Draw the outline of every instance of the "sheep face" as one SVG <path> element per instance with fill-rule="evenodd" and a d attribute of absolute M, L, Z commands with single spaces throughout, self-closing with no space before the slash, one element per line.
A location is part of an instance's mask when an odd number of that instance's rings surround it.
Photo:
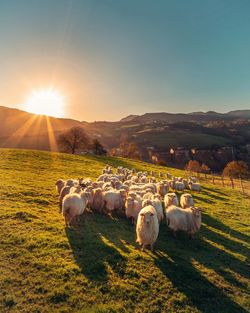
<path fill-rule="evenodd" d="M 150 212 L 145 212 L 147 213 L 140 213 L 140 215 L 144 224 L 146 225 L 150 225 L 150 224 L 153 219 L 154 213 Z"/>
<path fill-rule="evenodd" d="M 128 197 L 126 201 L 126 207 L 128 208 L 132 208 L 134 203 L 134 199 L 132 197 Z"/>
<path fill-rule="evenodd" d="M 194 217 L 198 219 L 202 218 L 201 217 L 201 210 L 202 212 L 201 208 L 196 207 L 192 207 L 191 209 Z"/>

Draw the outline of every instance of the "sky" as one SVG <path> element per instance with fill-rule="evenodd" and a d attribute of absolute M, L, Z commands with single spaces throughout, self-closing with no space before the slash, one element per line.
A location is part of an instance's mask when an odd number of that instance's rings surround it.
<path fill-rule="evenodd" d="M 24 108 L 24 103 L 33 90 L 53 87 L 65 97 L 65 117 L 88 121 L 103 120 L 118 120 L 130 114 L 142 114 L 148 112 L 186 112 L 214 110 L 220 112 L 225 112 L 236 109 L 250 109 L 250 0 L 153 0 L 4 0 L 0 0 L 0 105 L 11 107 Z"/>

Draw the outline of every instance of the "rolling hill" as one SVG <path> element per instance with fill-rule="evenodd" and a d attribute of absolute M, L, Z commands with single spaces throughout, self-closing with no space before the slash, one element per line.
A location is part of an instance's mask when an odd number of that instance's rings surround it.
<path fill-rule="evenodd" d="M 74 126 L 80 126 L 84 128 L 91 138 L 96 137 L 109 149 L 119 146 L 120 138 L 125 135 L 129 141 L 135 141 L 143 152 L 152 145 L 156 150 L 168 150 L 172 147 L 175 148 L 182 147 L 186 149 L 194 148 L 201 149 L 209 149 L 214 146 L 222 147 L 227 145 L 234 146 L 245 145 L 250 142 L 250 121 L 248 120 L 249 110 L 242 111 L 238 110 L 223 114 L 214 112 L 199 112 L 187 114 L 149 113 L 140 116 L 136 115 L 131 115 L 119 121 L 115 122 L 100 121 L 91 123 L 78 121 L 70 119 L 57 118 L 35 115 L 20 110 L 0 107 L 0 147 L 19 148 L 24 148 L 57 151 L 56 140 L 57 136 L 62 132 Z"/>
<path fill-rule="evenodd" d="M 72 178 L 81 176 L 95 178 L 99 175 L 105 164 L 126 166 L 142 170 L 168 171 L 175 175 L 186 175 L 183 171 L 148 164 L 127 159 L 89 156 L 79 156 L 17 149 L 0 149 L 0 243 L 1 247 L 0 262 L 0 312 L 7 312 L 130 312 L 215 313 L 245 313 L 250 311 L 249 290 L 249 220 L 249 198 L 233 190 L 208 184 L 204 185 L 201 193 L 192 193 L 197 205 L 203 208 L 203 221 L 201 230 L 194 240 L 189 240 L 185 234 L 180 234 L 174 239 L 165 223 L 161 224 L 155 252 L 141 252 L 135 242 L 135 229 L 126 218 L 94 214 L 89 212 L 84 215 L 77 229 L 65 229 L 63 219 L 58 210 L 58 198 L 55 188 L 55 181 L 59 178 Z"/>

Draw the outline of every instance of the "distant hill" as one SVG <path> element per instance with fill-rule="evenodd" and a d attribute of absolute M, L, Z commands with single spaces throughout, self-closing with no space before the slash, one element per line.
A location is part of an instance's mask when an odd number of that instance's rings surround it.
<path fill-rule="evenodd" d="M 167 149 L 170 147 L 186 147 L 207 148 L 213 146 L 222 146 L 240 144 L 245 144 L 250 142 L 250 122 L 247 120 L 250 115 L 250 110 L 242 110 L 233 111 L 224 114 L 211 111 L 207 112 L 195 112 L 187 114 L 177 113 L 146 113 L 142 115 L 130 115 L 117 122 L 113 122 L 99 121 L 90 123 L 77 121 L 72 119 L 49 117 L 28 113 L 21 110 L 0 106 L 0 147 L 40 149 L 43 150 L 56 150 L 55 142 L 58 135 L 62 132 L 74 126 L 82 126 L 91 137 L 97 137 L 108 149 L 119 146 L 121 136 L 126 135 L 129 140 L 137 143 L 141 149 L 145 149 L 150 146 L 156 149 Z"/>
<path fill-rule="evenodd" d="M 126 117 L 121 119 L 120 122 L 128 122 L 132 121 L 136 118 L 140 116 L 138 115 L 130 115 Z"/>
<path fill-rule="evenodd" d="M 142 115 L 130 115 L 127 117 L 122 119 L 121 121 L 129 121 L 145 123 L 160 121 L 163 121 L 169 123 L 179 122 L 183 121 L 188 122 L 205 122 L 219 120 L 217 121 L 224 120 L 232 120 L 236 118 L 241 118 L 243 119 L 250 118 L 250 110 L 239 110 L 235 111 L 231 111 L 227 113 L 218 113 L 213 111 L 203 112 L 195 112 L 186 114 L 180 113 L 167 113 L 163 112 L 155 113 L 146 113 Z"/>

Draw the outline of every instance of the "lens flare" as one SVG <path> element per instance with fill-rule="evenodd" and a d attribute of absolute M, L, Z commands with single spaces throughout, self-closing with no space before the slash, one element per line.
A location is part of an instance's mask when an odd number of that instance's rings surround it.
<path fill-rule="evenodd" d="M 64 114 L 65 99 L 63 95 L 58 91 L 54 89 L 50 88 L 48 89 L 41 89 L 32 91 L 32 92 L 27 99 L 27 100 L 24 104 L 23 109 L 31 113 L 56 117 L 62 117 Z"/>

